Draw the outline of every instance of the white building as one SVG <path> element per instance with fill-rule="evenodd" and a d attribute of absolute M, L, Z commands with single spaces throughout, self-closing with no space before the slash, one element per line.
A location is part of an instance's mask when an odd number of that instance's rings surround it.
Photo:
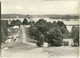
<path fill-rule="evenodd" d="M 13 29 L 18 28 L 19 28 L 19 26 L 14 26 L 11 28 L 15 28 Z"/>
<path fill-rule="evenodd" d="M 69 42 L 69 46 L 71 46 L 74 42 L 72 41 L 74 40 L 70 38 L 68 39 L 63 39 L 63 41 L 68 42 Z"/>

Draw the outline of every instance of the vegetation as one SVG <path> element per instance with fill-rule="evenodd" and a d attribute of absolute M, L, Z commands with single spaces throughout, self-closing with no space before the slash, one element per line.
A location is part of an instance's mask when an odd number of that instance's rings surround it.
<path fill-rule="evenodd" d="M 1 37 L 3 43 L 6 39 L 7 41 L 7 36 L 9 35 L 8 30 L 9 27 L 17 25 L 20 26 L 21 25 L 21 21 L 19 19 L 11 21 L 11 23 L 12 24 L 8 25 L 8 20 L 1 20 Z"/>
<path fill-rule="evenodd" d="M 79 46 L 79 27 L 74 27 L 73 25 L 71 33 L 71 37 L 74 39 L 74 43 L 77 43 Z"/>
<path fill-rule="evenodd" d="M 61 21 L 58 21 L 57 23 L 62 33 L 64 39 L 67 38 L 71 37 L 70 36 L 70 35 L 65 24 Z"/>
<path fill-rule="evenodd" d="M 63 42 L 63 38 L 69 38 L 71 35 L 71 38 L 74 38 L 74 43 L 77 43 L 79 46 L 79 27 L 75 27 L 73 26 L 71 33 L 70 35 L 67 29 L 65 24 L 61 21 L 55 22 L 57 21 L 55 21 L 51 23 L 52 22 L 47 22 L 46 20 L 42 19 L 40 19 L 36 22 L 32 21 L 34 22 L 31 21 L 27 22 L 29 21 L 25 18 L 22 23 L 21 22 L 21 21 L 17 19 L 18 20 L 14 20 L 12 21 L 10 26 L 15 26 L 16 25 L 20 26 L 22 24 L 25 25 L 29 25 L 30 23 L 31 27 L 29 29 L 29 34 L 31 38 L 37 41 L 36 43 L 38 47 L 39 45 L 39 47 L 43 46 L 43 43 L 46 42 L 50 45 L 48 46 L 61 46 Z M 8 25 L 8 21 L 6 20 L 1 20 L 1 35 L 2 41 L 5 41 L 6 40 L 8 35 L 8 31 L 7 30 L 9 26 Z M 64 45 L 69 45 L 67 43 Z"/>
<path fill-rule="evenodd" d="M 28 20 L 25 18 L 22 23 L 24 25 L 28 25 Z"/>
<path fill-rule="evenodd" d="M 63 39 L 63 34 L 69 34 L 69 33 L 67 29 L 65 24 L 64 23 L 60 21 L 56 22 L 54 21 L 53 23 L 49 22 L 45 21 L 47 20 L 41 19 L 40 20 L 33 24 L 29 29 L 29 34 L 33 39 L 37 40 L 37 44 L 38 46 L 42 46 L 43 44 L 43 42 L 47 42 L 50 46 L 61 46 L 63 42 L 62 43 Z"/>
<path fill-rule="evenodd" d="M 47 17 L 53 19 L 79 19 L 79 16 L 77 15 L 52 15 L 48 14 L 50 15 L 31 15 L 31 17 Z M 28 14 L 27 16 L 22 14 L 2 14 L 1 17 L 4 18 L 16 18 L 17 15 L 19 18 L 23 18 L 27 17 L 31 18 L 30 17 Z"/>
<path fill-rule="evenodd" d="M 63 40 L 61 31 L 60 30 L 58 27 L 54 27 L 50 29 L 47 33 L 48 43 L 52 46 L 61 46 L 62 44 L 62 40 Z"/>
<path fill-rule="evenodd" d="M 21 24 L 21 22 L 18 18 L 17 20 L 13 20 L 11 21 L 11 25 L 9 26 L 16 26 L 14 25 L 20 26 Z"/>
<path fill-rule="evenodd" d="M 1 37 L 2 41 L 5 41 L 8 34 L 7 27 L 8 29 L 8 21 L 6 20 L 1 20 Z"/>

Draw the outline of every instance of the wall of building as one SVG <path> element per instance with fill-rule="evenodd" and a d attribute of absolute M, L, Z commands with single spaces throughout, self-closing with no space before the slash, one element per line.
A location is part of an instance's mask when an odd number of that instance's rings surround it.
<path fill-rule="evenodd" d="M 68 41 L 69 42 L 69 46 L 71 46 L 73 43 L 73 39 L 63 39 L 63 41 Z"/>

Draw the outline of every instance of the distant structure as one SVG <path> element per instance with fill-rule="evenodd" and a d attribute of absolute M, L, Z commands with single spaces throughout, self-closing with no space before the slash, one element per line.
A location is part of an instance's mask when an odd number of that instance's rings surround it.
<path fill-rule="evenodd" d="M 74 43 L 72 38 L 70 39 L 71 38 L 67 39 L 63 39 L 64 42 L 68 42 L 69 45 L 67 46 L 70 46 Z"/>
<path fill-rule="evenodd" d="M 33 22 L 33 21 L 30 15 L 26 15 L 26 17 L 28 20 L 29 21 Z"/>

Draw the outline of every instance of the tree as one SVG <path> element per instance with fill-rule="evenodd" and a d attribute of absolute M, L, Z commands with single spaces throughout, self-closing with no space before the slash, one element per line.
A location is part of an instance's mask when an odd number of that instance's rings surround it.
<path fill-rule="evenodd" d="M 25 18 L 22 23 L 24 24 L 22 25 L 28 25 L 28 20 Z"/>
<path fill-rule="evenodd" d="M 74 42 L 75 44 L 76 42 L 79 46 L 79 27 L 74 27 L 73 25 L 71 33 L 71 38 L 73 38 Z"/>
<path fill-rule="evenodd" d="M 12 20 L 11 25 L 12 26 L 14 26 L 16 24 L 16 20 Z"/>
<path fill-rule="evenodd" d="M 34 25 L 35 23 L 35 21 L 29 21 L 28 24 L 30 25 Z"/>
<path fill-rule="evenodd" d="M 47 42 L 48 43 L 52 46 L 61 46 L 63 42 L 63 34 L 66 34 L 67 32 L 66 25 L 62 22 L 61 21 L 59 22 L 54 21 L 53 23 L 49 22 L 45 21 L 47 20 L 41 19 L 40 20 L 33 24 L 29 29 L 29 33 L 31 37 L 38 41 L 36 44 L 39 46 L 42 46 L 43 44 L 43 42 Z"/>
<path fill-rule="evenodd" d="M 42 33 L 39 37 L 39 39 L 36 44 L 38 45 L 36 46 L 42 47 L 44 42 L 44 35 Z"/>
<path fill-rule="evenodd" d="M 1 38 L 3 43 L 5 41 L 7 36 L 8 36 L 8 30 L 7 32 L 8 25 L 8 21 L 6 20 L 1 20 Z"/>
<path fill-rule="evenodd" d="M 40 32 L 36 26 L 33 26 L 29 28 L 29 34 L 33 39 L 33 36 L 35 40 L 38 40 L 41 33 Z"/>
<path fill-rule="evenodd" d="M 29 28 L 29 34 L 33 39 L 37 40 L 36 45 L 37 43 L 37 46 L 41 47 L 43 45 L 44 39 L 44 35 L 42 34 L 41 33 L 36 26 L 33 26 Z"/>
<path fill-rule="evenodd" d="M 1 38 L 3 43 L 6 39 L 6 36 L 4 30 L 3 32 L 3 28 L 1 28 Z"/>
<path fill-rule="evenodd" d="M 11 26 L 15 26 L 16 25 L 20 26 L 21 24 L 21 22 L 18 18 L 17 20 L 14 20 L 11 22 Z"/>
<path fill-rule="evenodd" d="M 21 22 L 18 18 L 16 21 L 16 25 L 20 26 L 21 24 Z"/>
<path fill-rule="evenodd" d="M 66 25 L 61 21 L 59 21 L 57 22 L 58 26 L 62 27 L 63 25 L 66 29 Z"/>
<path fill-rule="evenodd" d="M 62 33 L 64 39 L 67 38 L 71 37 L 70 36 L 69 31 L 68 31 L 66 26 L 62 21 L 58 21 L 57 24 Z"/>
<path fill-rule="evenodd" d="M 6 20 L 1 20 L 1 27 L 3 30 L 6 36 L 8 35 L 8 30 L 7 32 L 8 25 L 8 21 Z"/>
<path fill-rule="evenodd" d="M 47 21 L 43 19 L 40 19 L 36 24 L 39 31 L 44 35 L 45 35 L 45 33 L 47 30 Z"/>
<path fill-rule="evenodd" d="M 39 25 L 46 25 L 47 21 L 43 19 L 38 19 L 40 20 L 36 23 Z"/>
<path fill-rule="evenodd" d="M 47 33 L 48 43 L 52 46 L 61 46 L 62 44 L 62 39 L 63 41 L 62 37 L 62 34 L 59 28 L 57 27 L 54 28 L 54 27 L 50 29 Z"/>

